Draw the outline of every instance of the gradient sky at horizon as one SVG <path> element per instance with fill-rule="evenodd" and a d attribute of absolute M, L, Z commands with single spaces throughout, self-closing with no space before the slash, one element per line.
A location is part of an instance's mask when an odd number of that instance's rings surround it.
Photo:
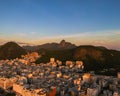
<path fill-rule="evenodd" d="M 9 41 L 13 41 L 26 43 L 35 44 L 41 44 L 51 42 L 60 42 L 60 40 L 64 39 L 67 41 L 69 41 L 78 45 L 91 45 L 104 46 L 109 48 L 116 49 L 120 50 L 120 0 L 0 0 L 0 43 L 6 42 Z"/>

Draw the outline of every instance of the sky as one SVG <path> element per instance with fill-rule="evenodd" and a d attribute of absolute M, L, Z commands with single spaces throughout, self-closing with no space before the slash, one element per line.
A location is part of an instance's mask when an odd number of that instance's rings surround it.
<path fill-rule="evenodd" d="M 64 39 L 69 42 L 71 42 L 77 45 L 89 45 L 104 46 L 111 49 L 116 49 L 120 50 L 120 0 L 0 0 L 0 44 L 3 44 L 4 42 L 13 41 L 17 42 L 21 44 L 27 44 L 34 45 L 47 43 L 54 42 L 59 42 L 63 39 Z"/>

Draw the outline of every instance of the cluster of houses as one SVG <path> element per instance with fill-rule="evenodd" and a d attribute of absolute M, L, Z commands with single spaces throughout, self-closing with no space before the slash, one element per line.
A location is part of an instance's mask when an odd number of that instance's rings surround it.
<path fill-rule="evenodd" d="M 8 90 L 10 89 L 17 94 L 15 95 L 18 96 L 120 96 L 120 74 L 119 72 L 117 77 L 110 76 L 96 75 L 95 76 L 94 72 L 85 73 L 83 70 L 84 68 L 83 62 L 81 61 L 66 61 L 66 65 L 63 65 L 61 61 L 59 60 L 55 60 L 55 58 L 50 58 L 50 62 L 46 63 L 47 64 L 42 63 L 38 64 L 32 63 L 40 56 L 36 53 L 32 53 L 35 55 L 28 55 L 22 57 L 24 58 L 20 59 L 17 58 L 13 60 L 1 60 L 0 63 L 0 87 L 4 89 L 4 90 Z M 31 59 L 32 57 L 32 61 Z"/>

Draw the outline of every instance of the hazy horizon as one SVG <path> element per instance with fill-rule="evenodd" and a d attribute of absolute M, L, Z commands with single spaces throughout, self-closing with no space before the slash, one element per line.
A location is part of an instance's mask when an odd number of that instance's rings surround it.
<path fill-rule="evenodd" d="M 28 0 L 0 0 L 0 44 L 2 44 L 5 42 L 12 41 L 33 45 L 40 45 L 46 43 L 56 42 L 58 43 L 63 39 L 74 44 L 79 45 L 87 45 L 104 46 L 110 49 L 115 49 L 120 50 L 120 43 L 119 45 L 120 39 L 120 8 L 120 1 L 118 0 L 96 0 L 90 0 L 92 1 L 86 0 L 87 1 L 79 0 Z"/>

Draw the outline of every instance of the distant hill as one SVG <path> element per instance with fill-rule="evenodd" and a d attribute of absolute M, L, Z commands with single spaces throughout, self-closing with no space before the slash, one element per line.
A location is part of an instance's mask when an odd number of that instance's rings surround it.
<path fill-rule="evenodd" d="M 120 71 L 120 51 L 114 50 L 110 50 L 102 46 L 92 46 L 90 45 L 76 46 L 73 44 L 64 40 L 63 40 L 59 43 L 49 43 L 37 46 L 24 46 L 23 48 L 19 46 L 19 45 L 14 42 L 9 42 L 1 46 L 0 47 L 0 59 L 12 59 L 18 57 L 19 57 L 24 54 L 26 54 L 26 51 L 35 51 L 39 53 L 42 57 L 37 60 L 36 63 L 44 63 L 49 62 L 50 58 L 53 57 L 56 59 L 60 60 L 64 62 L 68 60 L 74 61 L 78 60 L 82 60 L 84 64 L 85 68 L 85 71 L 88 71 L 93 70 L 99 73 L 99 72 L 106 70 L 106 69 L 110 71 L 107 71 L 107 74 L 111 74 L 111 68 L 114 68 L 115 71 L 113 72 L 117 72 Z M 26 49 L 28 50 L 25 50 Z"/>
<path fill-rule="evenodd" d="M 0 47 L 0 59 L 13 59 L 18 57 L 18 59 L 21 55 L 26 54 L 26 51 L 16 43 L 14 42 L 9 42 L 1 46 Z"/>
<path fill-rule="evenodd" d="M 64 62 L 64 61 L 69 60 L 75 61 L 77 60 L 81 60 L 83 61 L 85 66 L 85 70 L 100 70 L 104 68 L 117 68 L 115 69 L 119 68 L 120 70 L 120 51 L 112 50 L 110 50 L 104 47 L 99 47 L 87 45 L 83 46 L 79 46 L 75 48 L 71 49 L 59 50 L 48 50 L 42 49 L 38 50 L 39 54 L 42 54 L 42 57 L 36 61 L 36 63 L 45 62 L 49 62 L 49 60 L 52 56 L 53 57 L 60 60 Z"/>
<path fill-rule="evenodd" d="M 76 45 L 69 42 L 67 42 L 64 40 L 63 40 L 59 43 L 48 43 L 36 46 L 23 46 L 24 49 L 31 51 L 36 51 L 41 49 L 54 50 L 61 50 L 68 49 L 72 49 L 76 47 Z"/>
<path fill-rule="evenodd" d="M 76 60 L 80 60 L 84 61 L 85 65 L 85 68 L 91 70 L 97 70 L 105 68 L 117 68 L 117 66 L 120 66 L 120 58 L 119 60 L 120 56 L 120 51 L 112 50 L 108 50 L 107 48 L 103 47 L 87 46 L 81 46 L 77 47 L 75 50 L 74 48 L 74 53 L 73 58 Z"/>

